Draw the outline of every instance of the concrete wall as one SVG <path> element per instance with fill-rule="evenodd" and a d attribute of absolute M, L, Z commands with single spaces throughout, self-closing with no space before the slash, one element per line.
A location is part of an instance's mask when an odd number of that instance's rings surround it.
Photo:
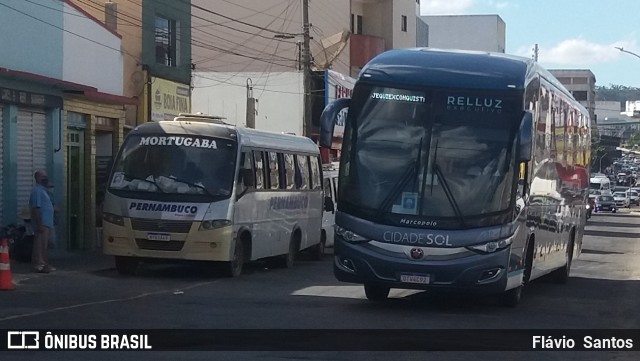
<path fill-rule="evenodd" d="M 416 15 L 415 1 L 411 0 L 404 0 L 400 1 L 396 0 L 391 2 L 393 6 L 392 9 L 392 17 L 393 22 L 391 31 L 393 35 L 392 45 L 394 49 L 416 47 Z M 407 31 L 405 32 L 401 31 L 402 16 L 407 16 Z M 386 15 L 387 19 L 389 16 L 387 13 Z"/>
<path fill-rule="evenodd" d="M 506 40 L 505 41 L 506 26 L 503 20 L 497 15 L 458 15 L 454 16 L 424 16 L 420 17 L 429 25 L 429 46 L 434 48 L 453 49 L 499 52 L 505 52 Z"/>
<path fill-rule="evenodd" d="M 227 117 L 226 122 L 232 124 L 244 127 L 246 123 L 246 115 L 247 93 L 246 85 L 248 77 L 252 79 L 254 84 L 253 95 L 258 101 L 256 106 L 257 112 L 255 123 L 256 129 L 280 132 L 291 132 L 302 135 L 303 103 L 303 81 L 301 72 L 285 72 L 266 74 L 257 72 L 245 73 L 227 72 L 229 73 L 210 72 L 210 73 L 194 73 L 194 88 L 192 94 L 192 112 L 199 112 Z"/>
<path fill-rule="evenodd" d="M 102 92 L 118 95 L 123 95 L 123 60 L 124 56 L 121 47 L 121 40 L 119 36 L 94 19 L 87 17 L 85 13 L 68 3 L 64 3 L 64 22 L 63 47 L 64 59 L 62 80 L 93 86 Z"/>
<path fill-rule="evenodd" d="M 63 74 L 63 13 L 63 3 L 59 1 L 43 0 L 33 0 L 29 2 L 22 0 L 0 0 L 0 4 L 6 5 L 0 7 L 0 67 L 20 71 L 38 74 L 48 77 L 61 79 Z"/>

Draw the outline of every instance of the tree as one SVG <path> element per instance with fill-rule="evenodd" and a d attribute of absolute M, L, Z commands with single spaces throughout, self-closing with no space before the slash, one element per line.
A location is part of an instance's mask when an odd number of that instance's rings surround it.
<path fill-rule="evenodd" d="M 610 84 L 609 87 L 605 86 L 595 86 L 596 94 L 596 101 L 614 101 L 625 102 L 631 100 L 640 100 L 640 88 L 620 85 Z"/>

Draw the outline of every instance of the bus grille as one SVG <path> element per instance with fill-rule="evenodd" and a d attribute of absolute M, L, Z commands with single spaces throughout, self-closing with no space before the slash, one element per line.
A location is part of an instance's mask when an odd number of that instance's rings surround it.
<path fill-rule="evenodd" d="M 166 251 L 178 251 L 182 250 L 185 242 L 183 241 L 154 241 L 143 239 L 136 239 L 136 242 L 139 249 L 149 250 Z"/>
<path fill-rule="evenodd" d="M 179 221 L 161 220 L 149 219 L 131 218 L 131 221 L 133 230 L 140 231 L 165 232 L 168 233 L 189 233 L 192 225 L 192 221 Z"/>

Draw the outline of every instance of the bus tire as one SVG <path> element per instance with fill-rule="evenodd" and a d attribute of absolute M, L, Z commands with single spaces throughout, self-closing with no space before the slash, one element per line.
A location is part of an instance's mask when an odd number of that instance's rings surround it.
<path fill-rule="evenodd" d="M 289 244 L 289 249 L 287 254 L 282 257 L 281 262 L 282 267 L 287 268 L 293 268 L 298 250 L 299 238 L 295 235 L 299 235 L 299 231 L 296 231 Z"/>
<path fill-rule="evenodd" d="M 554 283 L 561 284 L 566 284 L 569 279 L 572 261 L 573 255 L 574 241 L 575 235 L 575 231 L 571 231 L 571 237 L 569 243 L 567 247 L 566 256 L 566 265 L 552 272 L 552 279 Z"/>
<path fill-rule="evenodd" d="M 244 263 L 245 257 L 244 240 L 241 238 L 237 238 L 235 244 L 233 259 L 225 264 L 225 275 L 228 277 L 237 277 L 241 275 L 243 270 Z"/>
<path fill-rule="evenodd" d="M 376 302 L 385 301 L 388 297 L 391 288 L 387 287 L 369 284 L 365 284 L 364 287 L 365 295 L 368 300 Z"/>
<path fill-rule="evenodd" d="M 133 275 L 137 274 L 139 267 L 140 262 L 137 258 L 133 257 L 119 256 L 115 256 L 115 264 L 117 272 L 121 275 Z"/>
<path fill-rule="evenodd" d="M 508 290 L 501 294 L 500 300 L 503 306 L 510 307 L 516 307 L 519 303 L 522 297 L 523 284 L 518 287 Z"/>

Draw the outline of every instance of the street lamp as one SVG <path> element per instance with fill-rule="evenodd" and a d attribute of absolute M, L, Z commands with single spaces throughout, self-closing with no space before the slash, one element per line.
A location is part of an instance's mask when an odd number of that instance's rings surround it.
<path fill-rule="evenodd" d="M 607 152 L 606 151 L 604 155 L 600 157 L 599 164 L 599 173 L 602 173 L 602 161 L 604 157 L 609 153 Z"/>
<path fill-rule="evenodd" d="M 639 58 L 640 58 L 640 55 L 637 54 L 633 52 L 626 50 L 623 49 L 623 47 L 613 47 L 621 51 L 622 52 L 624 52 L 635 56 Z"/>

